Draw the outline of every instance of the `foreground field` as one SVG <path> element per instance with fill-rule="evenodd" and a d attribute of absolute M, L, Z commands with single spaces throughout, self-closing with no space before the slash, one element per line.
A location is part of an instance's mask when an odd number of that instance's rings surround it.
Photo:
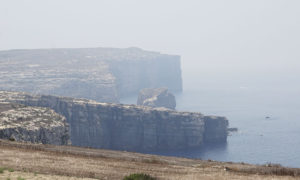
<path fill-rule="evenodd" d="M 224 163 L 218 162 L 159 156 L 125 152 L 93 149 L 65 146 L 40 145 L 23 143 L 12 142 L 0 140 L 0 167 L 9 168 L 14 170 L 12 173 L 7 170 L 0 174 L 0 179 L 16 179 L 20 178 L 29 179 L 96 179 L 119 180 L 132 173 L 145 173 L 150 175 L 159 179 L 174 180 L 196 180 L 201 179 L 206 180 L 219 179 L 221 180 L 230 179 L 300 179 L 300 169 L 284 168 L 278 165 L 258 166 L 246 164 L 230 163 Z"/>
<path fill-rule="evenodd" d="M 66 176 L 52 175 L 33 173 L 27 172 L 13 171 L 15 172 L 4 171 L 4 172 L 0 174 L 0 180 L 37 180 L 74 180 L 93 180 L 90 178 L 86 178 L 72 177 Z"/>

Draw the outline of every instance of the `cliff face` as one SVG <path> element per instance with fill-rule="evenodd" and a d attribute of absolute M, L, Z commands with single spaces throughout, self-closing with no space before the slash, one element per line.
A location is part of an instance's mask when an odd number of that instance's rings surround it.
<path fill-rule="evenodd" d="M 228 133 L 226 128 L 223 127 L 228 127 L 228 122 L 225 117 L 211 116 L 207 116 L 205 117 L 204 118 L 204 123 L 205 125 L 204 130 L 205 128 L 204 137 L 204 142 L 206 143 L 210 143 L 214 144 L 215 143 L 219 143 L 226 142 Z"/>
<path fill-rule="evenodd" d="M 65 145 L 69 143 L 69 132 L 68 126 L 64 117 L 56 113 L 52 110 L 48 108 L 36 107 L 31 107 L 18 104 L 4 102 L 0 102 L 0 139 L 7 139 L 19 141 L 28 141 L 34 143 L 52 144 L 59 145 Z"/>
<path fill-rule="evenodd" d="M 92 48 L 88 49 L 48 49 L 22 50 L 0 51 L 0 90 L 18 91 L 29 92 L 35 94 L 48 94 L 71 97 L 92 99 L 102 102 L 118 102 L 120 97 L 138 93 L 139 90 L 143 88 L 164 86 L 173 91 L 182 91 L 182 85 L 180 63 L 180 57 L 176 56 L 166 55 L 155 52 L 146 51 L 136 48 L 119 49 L 113 48 Z"/>
<path fill-rule="evenodd" d="M 73 145 L 122 150 L 139 151 L 164 150 L 171 149 L 179 149 L 201 147 L 206 140 L 226 141 L 227 135 L 223 133 L 227 128 L 228 121 L 224 118 L 221 118 L 205 116 L 199 113 L 181 112 L 174 111 L 162 108 L 141 107 L 133 105 L 121 105 L 104 103 L 100 103 L 93 101 L 81 99 L 66 98 L 51 96 L 32 96 L 24 93 L 8 92 L 0 91 L 0 101 L 18 102 L 26 105 L 35 106 L 48 107 L 65 116 L 70 125 L 71 133 L 71 140 Z M 207 126 L 206 130 L 206 123 L 212 120 L 216 123 L 220 123 L 216 126 Z"/>
<path fill-rule="evenodd" d="M 111 73 L 112 72 L 116 78 L 117 88 L 121 97 L 128 95 L 137 95 L 141 89 L 148 88 L 155 88 L 166 87 L 172 92 L 178 92 L 182 91 L 181 67 L 180 60 L 180 56 L 159 54 L 151 53 L 146 57 L 142 59 L 114 61 L 109 61 Z"/>

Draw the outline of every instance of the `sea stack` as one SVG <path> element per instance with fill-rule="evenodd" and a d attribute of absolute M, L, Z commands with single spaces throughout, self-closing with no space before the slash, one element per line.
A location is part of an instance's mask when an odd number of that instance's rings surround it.
<path fill-rule="evenodd" d="M 162 107 L 175 110 L 176 105 L 176 101 L 175 97 L 172 93 L 171 94 L 167 88 L 157 88 L 155 89 L 149 88 L 145 89 L 142 89 L 139 94 L 137 102 L 137 106 L 138 105 L 153 107 Z"/>

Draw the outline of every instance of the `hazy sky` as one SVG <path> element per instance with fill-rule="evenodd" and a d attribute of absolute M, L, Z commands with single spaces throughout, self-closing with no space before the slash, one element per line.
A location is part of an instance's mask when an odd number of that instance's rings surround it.
<path fill-rule="evenodd" d="M 184 73 L 191 76 L 201 72 L 204 77 L 214 76 L 235 78 L 237 74 L 248 76 L 252 73 L 264 74 L 264 77 L 281 78 L 287 77 L 291 80 L 298 80 L 296 75 L 300 68 L 300 0 L 294 0 L 154 0 L 0 0 L 0 49 L 39 48 L 84 47 L 138 47 L 148 50 L 154 50 L 164 53 L 177 54 L 181 55 Z"/>

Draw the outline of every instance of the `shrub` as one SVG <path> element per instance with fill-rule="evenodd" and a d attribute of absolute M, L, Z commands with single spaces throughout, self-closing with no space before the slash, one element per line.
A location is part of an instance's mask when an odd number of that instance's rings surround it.
<path fill-rule="evenodd" d="M 132 174 L 123 178 L 123 180 L 156 180 L 156 178 L 152 177 L 151 176 L 146 174 L 139 173 L 137 174 Z"/>
<path fill-rule="evenodd" d="M 10 141 L 15 141 L 15 138 L 14 137 L 10 137 L 9 140 Z"/>
<path fill-rule="evenodd" d="M 3 173 L 4 173 L 5 168 L 1 168 L 0 166 L 0 174 Z"/>

